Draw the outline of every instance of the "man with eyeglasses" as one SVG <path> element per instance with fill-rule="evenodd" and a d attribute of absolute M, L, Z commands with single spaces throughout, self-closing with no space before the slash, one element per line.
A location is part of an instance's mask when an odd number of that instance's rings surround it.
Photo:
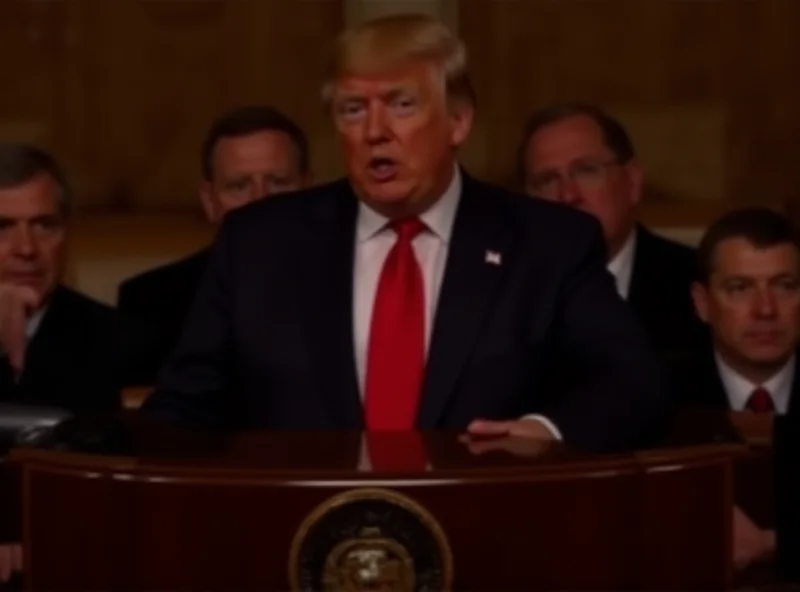
<path fill-rule="evenodd" d="M 614 277 L 619 294 L 635 310 L 658 349 L 665 357 L 680 356 L 695 349 L 705 333 L 693 310 L 690 294 L 695 259 L 693 249 L 655 235 L 637 222 L 637 207 L 642 195 L 643 171 L 636 159 L 631 140 L 621 124 L 595 106 L 578 104 L 558 104 L 536 112 L 526 124 L 519 154 L 519 166 L 526 193 L 532 196 L 568 205 L 594 215 L 602 225 L 607 246 L 608 270 Z"/>

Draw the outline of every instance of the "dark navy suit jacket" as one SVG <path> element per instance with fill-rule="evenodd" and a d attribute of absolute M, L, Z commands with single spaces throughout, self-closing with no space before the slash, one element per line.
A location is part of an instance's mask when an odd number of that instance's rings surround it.
<path fill-rule="evenodd" d="M 669 400 L 663 373 L 652 346 L 631 309 L 619 297 L 606 267 L 606 253 L 599 224 L 586 213 L 513 194 L 465 175 L 431 337 L 417 427 L 463 429 L 474 418 L 508 419 L 539 412 L 555 422 L 567 442 L 591 449 L 613 449 L 634 445 L 660 420 Z M 363 429 L 364 421 L 354 359 L 352 306 L 354 247 L 358 202 L 348 182 L 342 181 L 253 203 L 227 216 L 213 247 L 208 266 L 175 353 L 162 372 L 156 390 L 144 407 L 145 412 L 175 421 L 245 428 L 290 429 Z M 489 252 L 501 254 L 500 265 L 486 259 Z"/>

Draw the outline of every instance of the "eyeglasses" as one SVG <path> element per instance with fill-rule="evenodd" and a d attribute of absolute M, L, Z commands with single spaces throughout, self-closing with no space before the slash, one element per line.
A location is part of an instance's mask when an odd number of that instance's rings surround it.
<path fill-rule="evenodd" d="M 621 163 L 616 157 L 606 161 L 581 161 L 571 164 L 565 176 L 554 170 L 545 171 L 529 178 L 527 186 L 530 191 L 538 196 L 555 198 L 559 196 L 564 184 L 567 180 L 584 189 L 597 188 L 607 180 L 607 168 Z"/>

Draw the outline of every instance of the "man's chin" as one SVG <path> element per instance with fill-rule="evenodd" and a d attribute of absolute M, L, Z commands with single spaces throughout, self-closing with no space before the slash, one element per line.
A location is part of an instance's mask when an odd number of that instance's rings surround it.
<path fill-rule="evenodd" d="M 780 366 L 787 362 L 793 353 L 792 349 L 785 346 L 779 346 L 767 346 L 752 348 L 748 355 L 749 360 L 755 364 L 767 367 Z"/>
<path fill-rule="evenodd" d="M 376 184 L 372 184 L 362 189 L 362 198 L 367 204 L 377 211 L 389 215 L 395 212 L 401 212 L 412 206 L 415 201 L 414 195 L 412 190 L 406 183 L 395 182 L 391 182 Z"/>
<path fill-rule="evenodd" d="M 402 203 L 408 200 L 411 192 L 410 186 L 398 179 L 393 180 L 382 182 L 373 182 L 369 183 L 364 188 L 365 192 L 371 200 L 377 203 L 385 203 L 389 204 L 396 203 Z"/>
<path fill-rule="evenodd" d="M 18 277 L 9 278 L 9 283 L 14 285 L 33 289 L 42 299 L 54 290 L 54 289 L 46 279 L 39 277 L 32 276 L 28 277 Z"/>

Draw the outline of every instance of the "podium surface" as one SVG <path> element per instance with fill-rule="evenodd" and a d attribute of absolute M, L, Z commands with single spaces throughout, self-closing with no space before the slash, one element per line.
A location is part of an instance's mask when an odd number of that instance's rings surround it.
<path fill-rule="evenodd" d="M 196 432 L 136 421 L 101 437 L 84 437 L 69 450 L 19 448 L 9 458 L 20 467 L 27 590 L 523 590 L 725 589 L 731 586 L 730 514 L 732 462 L 741 447 L 725 444 L 606 456 L 578 453 L 556 444 L 543 448 L 509 440 L 507 449 L 475 454 L 453 432 L 387 435 L 377 446 L 405 452 L 384 470 L 369 458 L 374 443 L 359 433 L 240 432 Z"/>

